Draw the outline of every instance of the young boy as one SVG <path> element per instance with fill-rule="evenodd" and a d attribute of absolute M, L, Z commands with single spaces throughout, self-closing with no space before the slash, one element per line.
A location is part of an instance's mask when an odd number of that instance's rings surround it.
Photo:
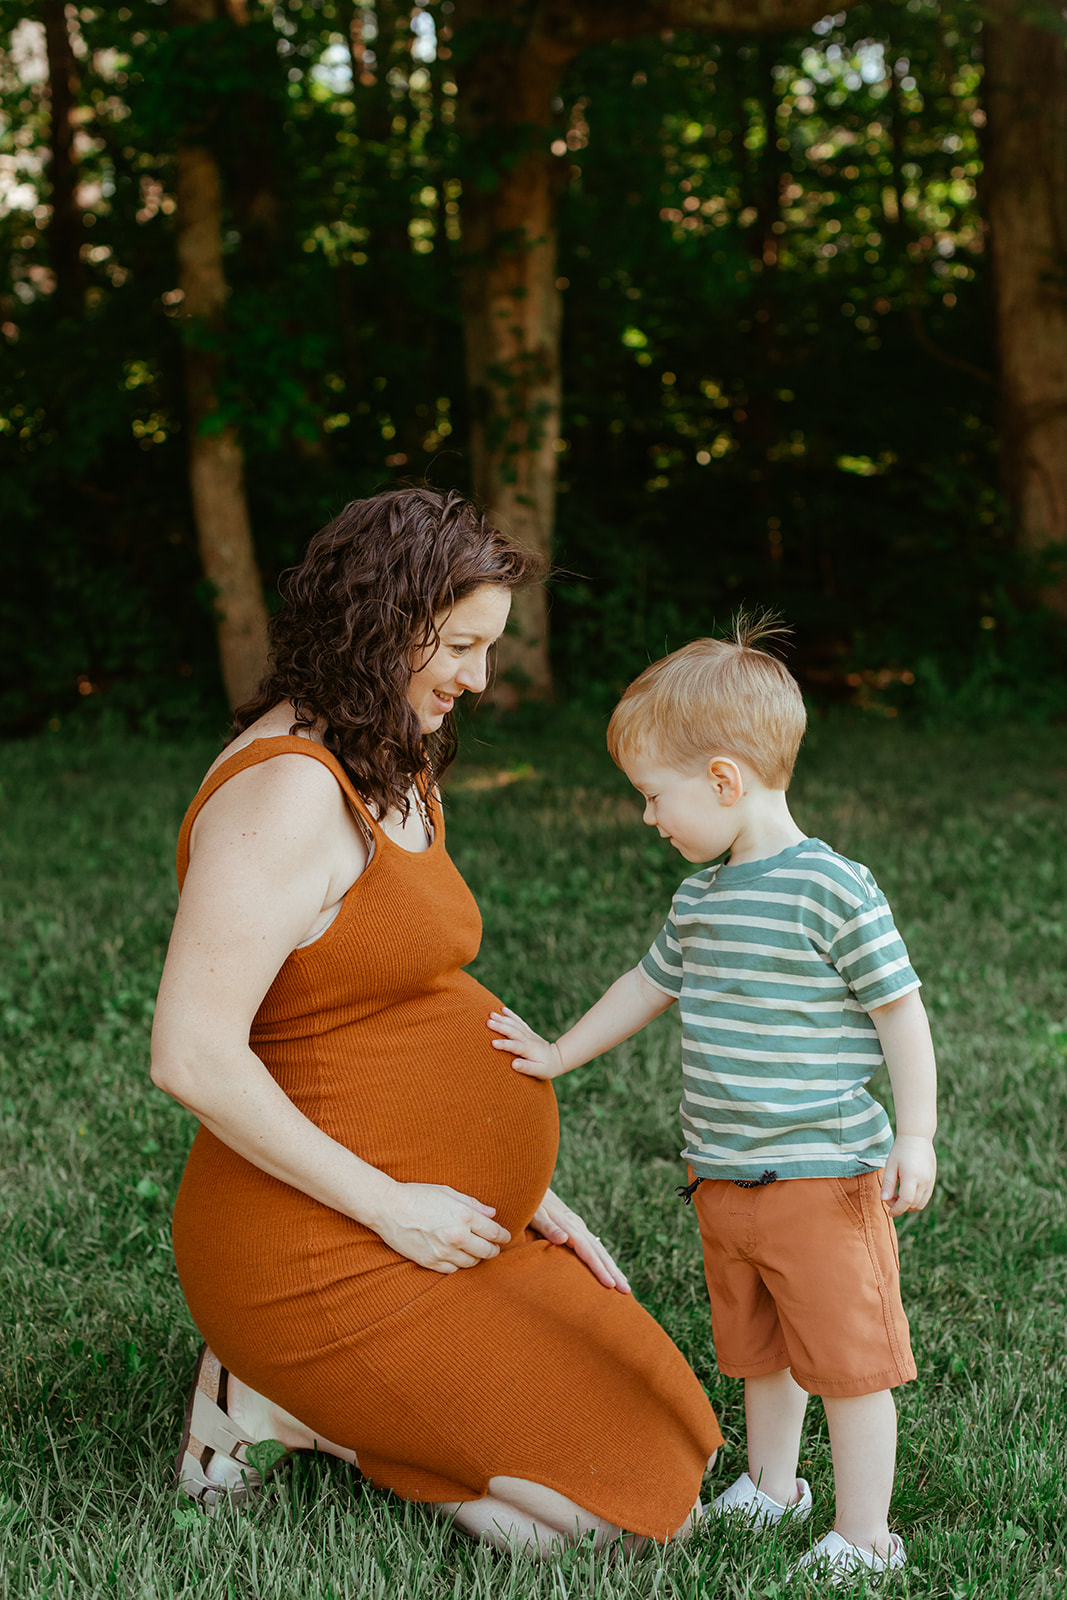
<path fill-rule="evenodd" d="M 828 1419 L 837 1499 L 834 1527 L 791 1569 L 828 1568 L 831 1583 L 856 1570 L 880 1573 L 905 1565 L 903 1544 L 887 1525 L 895 1462 L 896 1416 L 892 1388 L 916 1376 L 901 1299 L 893 1217 L 926 1206 L 935 1181 L 936 1071 L 919 982 L 872 874 L 801 831 L 790 815 L 785 796 L 807 719 L 799 689 L 781 661 L 754 644 L 780 629 L 739 618 L 731 641 L 699 640 L 649 667 L 627 690 L 608 727 L 609 752 L 645 799 L 644 818 L 691 863 L 728 857 L 684 880 L 651 951 L 558 1040 L 549 1044 L 509 1010 L 489 1020 L 517 1070 L 540 1078 L 558 1077 L 629 1037 L 677 1001 L 681 1009 L 684 1090 L 681 1109 L 693 1198 L 699 1221 L 718 1363 L 723 1373 L 744 1379 L 749 1470 L 713 1502 L 715 1513 L 743 1516 L 760 1528 L 811 1514 L 811 1490 L 796 1474 L 807 1395 L 821 1395 Z M 893 1088 L 898 1132 L 864 1086 L 884 1058 Z"/>

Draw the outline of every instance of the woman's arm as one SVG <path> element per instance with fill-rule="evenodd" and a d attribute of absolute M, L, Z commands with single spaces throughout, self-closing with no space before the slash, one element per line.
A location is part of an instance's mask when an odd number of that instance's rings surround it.
<path fill-rule="evenodd" d="M 247 1044 L 252 1020 L 281 965 L 347 891 L 367 861 L 366 852 L 335 780 L 321 764 L 299 756 L 282 756 L 234 776 L 205 804 L 195 826 L 195 844 L 163 973 L 153 1030 L 152 1075 L 154 1082 L 190 1110 L 216 1136 L 256 1166 L 378 1233 L 395 1251 L 431 1269 L 447 1274 L 497 1254 L 510 1235 L 493 1220 L 493 1208 L 444 1186 L 398 1183 L 326 1135 L 290 1101 Z"/>

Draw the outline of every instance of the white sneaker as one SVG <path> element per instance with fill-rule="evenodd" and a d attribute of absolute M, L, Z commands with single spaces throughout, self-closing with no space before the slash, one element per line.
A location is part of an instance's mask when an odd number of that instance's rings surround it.
<path fill-rule="evenodd" d="M 902 1540 L 896 1535 L 890 1535 L 890 1552 L 887 1558 L 853 1545 L 836 1532 L 831 1531 L 821 1539 L 802 1557 L 791 1565 L 787 1573 L 787 1582 L 809 1576 L 837 1588 L 847 1583 L 852 1575 L 864 1572 L 879 1577 L 892 1570 L 903 1568 L 908 1561 Z"/>
<path fill-rule="evenodd" d="M 745 1472 L 713 1501 L 710 1511 L 715 1515 L 739 1516 L 756 1528 L 779 1523 L 786 1516 L 798 1521 L 806 1521 L 812 1511 L 812 1497 L 809 1485 L 804 1479 L 796 1479 L 797 1498 L 791 1505 L 782 1505 L 763 1492 Z"/>

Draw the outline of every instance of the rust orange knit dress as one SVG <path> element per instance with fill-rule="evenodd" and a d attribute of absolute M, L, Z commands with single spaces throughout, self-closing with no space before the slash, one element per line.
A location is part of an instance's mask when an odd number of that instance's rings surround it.
<path fill-rule="evenodd" d="M 173 1240 L 181 1282 L 195 1323 L 227 1368 L 331 1440 L 354 1450 L 364 1476 L 406 1498 L 430 1502 L 480 1499 L 496 1474 L 542 1483 L 624 1529 L 662 1539 L 680 1525 L 699 1494 L 702 1471 L 722 1437 L 702 1388 L 669 1337 L 633 1298 L 601 1286 L 568 1248 L 549 1244 L 526 1227 L 553 1175 L 559 1135 L 553 1086 L 515 1073 L 506 1054 L 492 1050 L 486 1016 L 501 1002 L 463 970 L 478 953 L 481 925 L 476 903 L 446 852 L 440 808 L 433 807 L 434 838 L 425 854 L 408 853 L 378 829 L 335 758 L 308 738 L 257 739 L 222 764 L 203 785 L 186 816 L 178 844 L 179 881 L 187 871 L 189 831 L 201 807 L 228 777 L 277 754 L 297 753 L 326 764 L 375 837 L 372 858 L 322 937 L 285 960 L 254 1021 L 250 1045 L 293 1102 L 332 1137 L 398 1180 L 448 1184 L 493 1206 L 513 1240 L 496 1258 L 443 1277 L 395 1253 L 375 1233 L 246 1162 L 201 1126 L 177 1197 Z"/>

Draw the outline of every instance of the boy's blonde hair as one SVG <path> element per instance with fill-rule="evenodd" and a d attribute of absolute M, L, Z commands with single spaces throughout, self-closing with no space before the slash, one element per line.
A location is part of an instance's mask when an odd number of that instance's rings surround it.
<path fill-rule="evenodd" d="M 738 612 L 728 639 L 698 639 L 650 666 L 628 687 L 612 715 L 607 734 L 608 751 L 617 765 L 644 750 L 681 771 L 721 753 L 745 761 L 769 789 L 787 790 L 806 725 L 806 712 L 798 684 L 780 660 L 766 650 L 754 648 L 759 640 L 787 638 L 789 630 L 771 613 L 751 615 Z"/>

